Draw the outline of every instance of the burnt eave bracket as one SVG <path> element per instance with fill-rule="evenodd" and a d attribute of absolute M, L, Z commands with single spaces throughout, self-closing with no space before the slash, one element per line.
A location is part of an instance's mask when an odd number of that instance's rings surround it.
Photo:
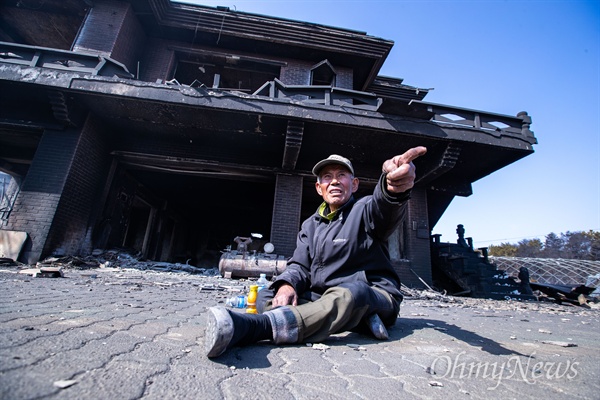
<path fill-rule="evenodd" d="M 287 126 L 284 152 L 283 154 L 282 169 L 287 170 L 294 170 L 296 166 L 302 143 L 304 127 L 304 122 L 300 121 L 289 120 Z"/>
<path fill-rule="evenodd" d="M 440 160 L 439 163 L 423 173 L 419 175 L 414 184 L 426 184 L 437 178 L 454 168 L 460 156 L 462 147 L 455 143 L 451 142 L 448 143 Z"/>
<path fill-rule="evenodd" d="M 48 90 L 47 94 L 49 99 L 53 114 L 57 121 L 58 121 L 65 126 L 69 126 L 73 125 L 70 118 L 69 113 L 69 109 L 67 105 L 65 97 L 63 92 L 56 90 Z"/>

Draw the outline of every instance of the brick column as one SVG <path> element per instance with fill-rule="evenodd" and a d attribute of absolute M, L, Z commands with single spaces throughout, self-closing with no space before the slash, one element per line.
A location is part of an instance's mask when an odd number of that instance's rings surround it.
<path fill-rule="evenodd" d="M 35 155 L 15 202 L 6 227 L 8 230 L 23 231 L 28 233 L 30 240 L 28 240 L 21 254 L 21 261 L 28 263 L 34 263 L 38 261 L 42 253 L 61 195 L 71 164 L 77 143 L 78 137 L 78 132 L 71 131 L 50 131 L 45 131 L 39 144 Z"/>
<path fill-rule="evenodd" d="M 140 59 L 146 38 L 142 28 L 130 4 L 122 1 L 106 0 L 96 0 L 76 39 L 73 47 L 73 51 L 90 51 L 101 54 L 122 63 L 135 75 L 137 71 L 137 63 Z"/>
<path fill-rule="evenodd" d="M 404 227 L 404 236 L 405 250 L 406 258 L 410 260 L 410 268 L 421 278 L 426 282 L 431 285 L 432 281 L 431 259 L 430 248 L 430 230 L 428 221 L 427 206 L 427 194 L 425 188 L 415 187 L 412 192 L 411 199 L 408 204 L 408 210 Z M 401 277 L 407 286 L 423 287 L 424 286 L 415 275 L 410 271 L 404 271 Z"/>
<path fill-rule="evenodd" d="M 65 183 L 62 190 L 61 197 L 48 237 L 44 247 L 42 256 L 53 254 L 86 255 L 90 254 L 92 250 L 92 230 L 93 223 L 101 211 L 96 207 L 100 202 L 100 196 L 110 165 L 110 157 L 107 142 L 107 136 L 100 123 L 91 115 L 86 120 L 83 127 L 77 136 L 76 146 L 72 152 L 73 156 Z"/>
<path fill-rule="evenodd" d="M 273 207 L 273 214 L 270 240 L 274 245 L 276 254 L 288 257 L 292 255 L 296 245 L 296 238 L 300 227 L 300 223 L 302 196 L 302 187 L 303 181 L 302 177 L 289 175 L 279 174 L 276 179 L 275 193 Z"/>
<path fill-rule="evenodd" d="M 88 232 L 94 216 L 92 211 L 106 175 L 109 158 L 101 128 L 89 117 L 81 130 L 71 129 L 63 131 L 45 131 L 39 144 L 36 153 L 8 219 L 6 229 L 27 232 L 30 238 L 25 245 L 21 255 L 21 261 L 31 264 L 46 256 L 53 254 L 64 254 L 77 255 L 91 252 Z"/>

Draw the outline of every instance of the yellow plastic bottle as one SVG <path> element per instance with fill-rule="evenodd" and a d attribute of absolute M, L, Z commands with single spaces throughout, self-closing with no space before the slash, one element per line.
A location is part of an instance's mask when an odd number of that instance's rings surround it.
<path fill-rule="evenodd" d="M 258 289 L 258 285 L 251 285 L 250 287 L 250 291 L 247 298 L 248 303 L 247 304 L 246 313 L 257 314 L 256 303 Z"/>

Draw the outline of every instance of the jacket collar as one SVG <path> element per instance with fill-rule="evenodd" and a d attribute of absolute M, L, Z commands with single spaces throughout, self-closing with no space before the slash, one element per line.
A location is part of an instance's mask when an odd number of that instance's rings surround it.
<path fill-rule="evenodd" d="M 351 196 L 349 200 L 341 207 L 337 210 L 333 212 L 329 212 L 329 205 L 325 202 L 322 203 L 317 210 L 318 216 L 325 220 L 332 221 L 341 213 L 347 208 L 351 206 L 355 201 L 354 196 Z"/>

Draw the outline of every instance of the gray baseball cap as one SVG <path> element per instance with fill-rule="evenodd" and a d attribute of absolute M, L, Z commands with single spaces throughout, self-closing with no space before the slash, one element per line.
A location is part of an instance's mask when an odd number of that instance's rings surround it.
<path fill-rule="evenodd" d="M 354 175 L 354 170 L 352 164 L 349 159 L 336 154 L 332 154 L 327 158 L 320 161 L 313 167 L 312 172 L 315 176 L 318 176 L 321 169 L 328 165 L 335 164 L 341 165 L 345 167 Z"/>

